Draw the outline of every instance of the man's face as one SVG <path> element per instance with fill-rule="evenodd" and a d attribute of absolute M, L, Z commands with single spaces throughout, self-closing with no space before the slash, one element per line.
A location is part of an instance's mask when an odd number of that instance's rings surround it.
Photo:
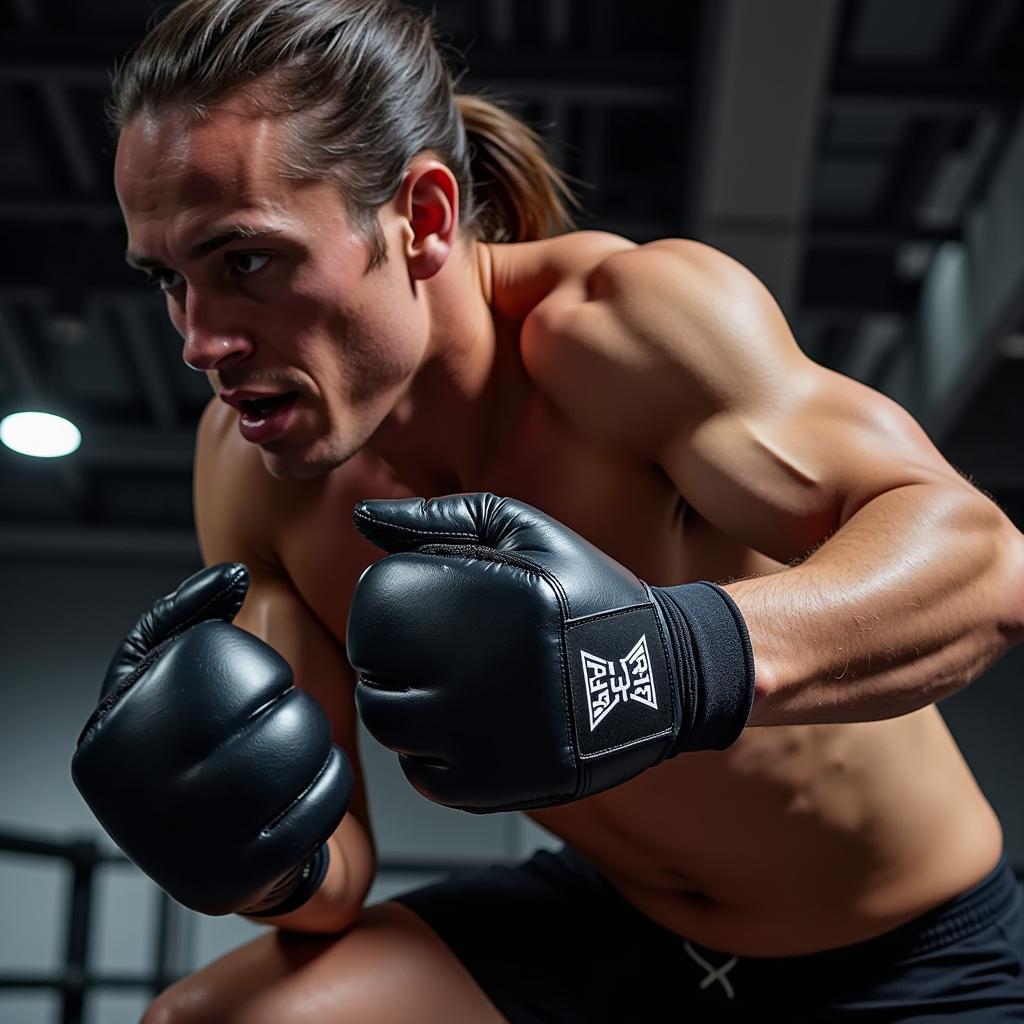
<path fill-rule="evenodd" d="M 193 367 L 206 372 L 215 390 L 229 400 L 240 390 L 275 396 L 294 391 L 294 402 L 275 414 L 265 406 L 240 406 L 243 436 L 260 446 L 266 466 L 276 476 L 295 479 L 316 476 L 338 465 L 360 448 L 394 406 L 423 355 L 428 330 L 413 296 L 394 218 L 387 246 L 399 255 L 369 273 L 370 245 L 351 222 L 335 181 L 297 182 L 281 175 L 279 154 L 289 139 L 281 120 L 260 115 L 247 100 L 235 98 L 214 109 L 204 121 L 176 111 L 139 115 L 121 132 L 114 177 L 128 232 L 129 260 L 143 266 L 165 293 L 170 319 L 184 340 L 183 359 Z"/>

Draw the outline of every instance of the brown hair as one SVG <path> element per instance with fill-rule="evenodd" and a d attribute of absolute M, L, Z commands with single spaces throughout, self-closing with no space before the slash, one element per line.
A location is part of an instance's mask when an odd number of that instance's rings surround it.
<path fill-rule="evenodd" d="M 537 134 L 516 115 L 481 97 L 455 94 L 451 72 L 440 55 L 432 20 L 397 0 L 184 0 L 148 33 L 116 72 L 108 114 L 118 134 L 137 113 L 184 105 L 202 118 L 214 104 L 243 87 L 266 82 L 258 100 L 269 113 L 294 116 L 295 145 L 288 147 L 286 174 L 304 179 L 334 177 L 353 216 L 372 242 L 371 267 L 386 258 L 375 212 L 395 195 L 410 159 L 430 149 L 453 171 L 461 190 L 461 227 L 485 241 L 526 241 L 572 228 L 571 208 L 579 207 L 563 176 L 551 163 Z"/>

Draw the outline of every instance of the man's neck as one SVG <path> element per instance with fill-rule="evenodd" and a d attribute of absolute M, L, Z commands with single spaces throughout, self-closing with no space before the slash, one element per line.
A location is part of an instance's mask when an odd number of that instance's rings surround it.
<path fill-rule="evenodd" d="M 453 253 L 443 269 L 423 288 L 431 330 L 425 358 L 396 406 L 367 443 L 366 449 L 387 463 L 396 476 L 420 492 L 451 493 L 471 488 L 499 434 L 506 410 L 522 387 L 518 358 L 503 347 L 491 305 L 491 260 L 488 245 L 470 240 L 468 249 Z"/>

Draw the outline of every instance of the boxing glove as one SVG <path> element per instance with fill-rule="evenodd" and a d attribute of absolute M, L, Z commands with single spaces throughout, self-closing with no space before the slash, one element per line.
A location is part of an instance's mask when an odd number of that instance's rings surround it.
<path fill-rule="evenodd" d="M 332 744 L 327 716 L 312 696 L 293 687 L 290 667 L 276 651 L 252 635 L 230 624 L 243 602 L 250 581 L 242 564 L 222 564 L 200 571 L 146 612 L 129 632 L 111 662 L 102 685 L 99 703 L 82 730 L 72 762 L 73 781 L 96 817 L 124 853 L 159 886 L 184 906 L 212 916 L 235 912 L 266 916 L 286 913 L 303 904 L 321 884 L 327 868 L 327 840 L 344 816 L 351 796 L 353 773 L 342 751 Z"/>
<path fill-rule="evenodd" d="M 754 692 L 754 666 L 749 636 L 741 614 L 726 592 L 708 581 L 667 588 L 651 587 L 570 529 L 523 502 L 483 493 L 424 500 L 366 501 L 355 507 L 354 521 L 361 534 L 391 554 L 368 567 L 356 585 L 347 628 L 347 653 L 358 674 L 356 707 L 372 736 L 397 753 L 405 775 L 422 794 L 441 804 L 477 812 L 537 808 L 572 801 L 622 783 L 668 757 L 691 750 L 724 749 L 736 740 L 749 718 Z"/>

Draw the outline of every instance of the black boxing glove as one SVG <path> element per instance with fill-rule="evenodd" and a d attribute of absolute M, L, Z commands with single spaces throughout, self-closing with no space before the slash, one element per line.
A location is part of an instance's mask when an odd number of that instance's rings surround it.
<path fill-rule="evenodd" d="M 683 751 L 726 748 L 736 740 L 748 720 L 753 701 L 754 669 L 750 641 L 742 616 L 730 597 L 715 584 L 703 582 L 668 588 L 651 587 L 568 528 L 520 501 L 482 493 L 428 500 L 366 501 L 356 507 L 353 520 L 364 537 L 393 554 L 369 566 L 356 585 L 348 622 L 346 651 L 359 676 L 355 701 L 370 734 L 397 753 L 406 776 L 423 795 L 442 804 L 477 812 L 537 808 L 571 801 L 610 788 Z"/>
<path fill-rule="evenodd" d="M 321 884 L 327 868 L 327 840 L 346 813 L 352 790 L 352 771 L 342 751 L 332 744 L 327 716 L 312 696 L 292 686 L 291 668 L 270 646 L 230 623 L 242 605 L 250 581 L 242 564 L 222 564 L 200 571 L 146 612 L 126 637 L 107 670 L 97 706 L 80 735 L 72 763 L 74 783 L 106 831 L 130 859 L 172 897 L 193 910 L 213 916 L 235 912 L 261 916 L 284 914 L 303 904 Z"/>

